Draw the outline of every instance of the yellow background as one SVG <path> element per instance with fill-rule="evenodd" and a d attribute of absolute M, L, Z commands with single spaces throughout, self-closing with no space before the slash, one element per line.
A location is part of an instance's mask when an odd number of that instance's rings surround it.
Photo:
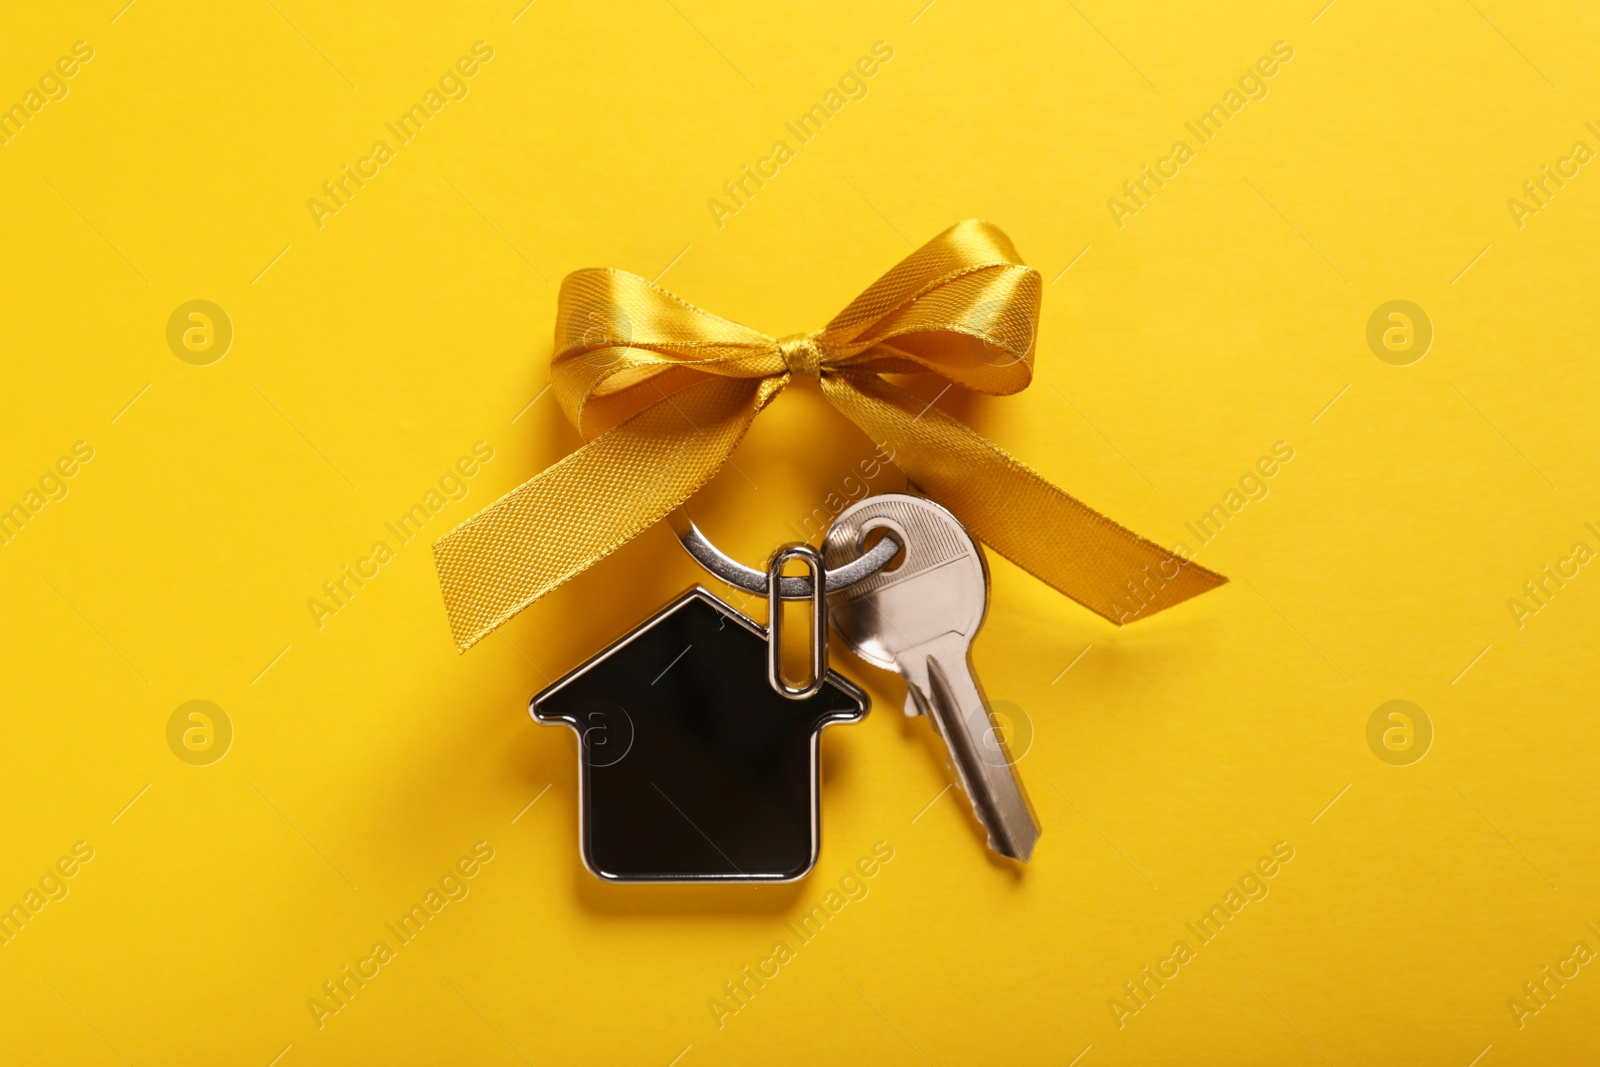
<path fill-rule="evenodd" d="M 80 39 L 96 54 L 1 152 L 0 505 L 17 503 L 77 440 L 96 455 L 0 552 L 4 721 L 0 903 L 17 901 L 80 839 L 96 854 L 0 953 L 7 1062 L 132 1063 L 989 1063 L 1554 1064 L 1600 1055 L 1600 968 L 1591 962 L 1520 1029 L 1506 1002 L 1600 927 L 1593 666 L 1600 574 L 1587 567 L 1519 630 L 1506 603 L 1598 521 L 1594 288 L 1600 180 L 1590 163 L 1519 229 L 1505 203 L 1600 122 L 1599 15 L 1588 5 L 1346 0 L 1181 9 L 1107 3 L 743 5 L 696 0 L 368 5 L 101 1 L 7 6 L 0 41 L 0 104 L 18 100 Z M 597 885 L 579 865 L 572 738 L 529 721 L 527 699 L 702 575 L 658 527 L 459 658 L 451 647 L 426 543 L 577 444 L 545 388 L 557 283 L 572 268 L 617 265 L 773 335 L 817 327 L 913 246 L 969 215 L 999 223 L 1047 281 L 1034 387 L 1018 397 L 938 399 L 1059 484 L 1149 537 L 1171 544 L 1280 439 L 1296 454 L 1198 557 L 1234 580 L 1220 591 L 1119 632 L 994 556 L 991 612 L 975 656 L 992 698 L 1016 705 L 1037 735 L 1020 766 L 1045 832 L 1023 873 L 989 859 L 923 723 L 901 719 L 902 684 L 836 651 L 834 665 L 871 690 L 875 713 L 824 735 L 823 856 L 810 878 L 786 887 L 628 888 Z M 872 446 L 808 386 L 795 386 L 757 425 L 697 512 L 728 549 L 754 561 L 821 503 Z M 480 39 L 495 58 L 320 230 L 305 204 Z M 480 840 L 495 850 L 470 887 L 320 1030 L 307 1005 Z M 496 458 L 320 630 L 306 605 L 480 439 Z M 1281 39 L 1295 58 L 1120 230 L 1105 205 Z M 880 39 L 895 57 L 720 230 L 706 205 Z M 1108 1005 L 1280 840 L 1295 850 L 1270 887 L 1121 1027 Z M 895 859 L 722 1028 L 707 1005 L 881 840 Z M 1366 346 L 1367 317 L 1392 298 L 1424 307 L 1436 337 L 1420 363 L 1391 367 Z M 225 308 L 236 337 L 219 363 L 189 366 L 165 342 L 172 310 L 197 297 Z M 197 698 L 223 707 L 236 734 L 220 763 L 186 766 L 165 740 L 172 710 Z M 1424 708 L 1436 736 L 1420 763 L 1388 766 L 1366 744 L 1368 717 L 1391 698 Z"/>

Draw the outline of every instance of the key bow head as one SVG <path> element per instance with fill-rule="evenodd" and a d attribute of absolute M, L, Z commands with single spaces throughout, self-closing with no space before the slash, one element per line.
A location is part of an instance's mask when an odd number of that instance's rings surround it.
<path fill-rule="evenodd" d="M 953 514 L 932 500 L 907 494 L 891 493 L 868 497 L 842 512 L 824 538 L 824 563 L 833 567 L 859 555 L 875 529 L 891 530 L 905 547 L 901 561 L 829 597 L 830 617 L 838 633 L 859 657 L 885 669 L 899 669 L 901 656 L 938 643 L 967 646 L 978 633 L 987 611 L 988 573 L 982 551 Z"/>

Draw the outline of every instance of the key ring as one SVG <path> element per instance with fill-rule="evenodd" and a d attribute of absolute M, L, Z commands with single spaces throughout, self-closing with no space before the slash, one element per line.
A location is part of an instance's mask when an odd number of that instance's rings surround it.
<path fill-rule="evenodd" d="M 768 573 L 739 563 L 714 546 L 683 509 L 679 507 L 669 515 L 668 521 L 686 552 L 713 575 L 730 585 L 758 596 L 769 596 Z M 886 533 L 877 543 L 858 558 L 826 572 L 824 580 L 824 594 L 837 593 L 881 571 L 900 551 L 902 546 L 892 533 Z M 787 600 L 811 599 L 813 578 L 809 575 L 781 577 L 780 598 Z"/>

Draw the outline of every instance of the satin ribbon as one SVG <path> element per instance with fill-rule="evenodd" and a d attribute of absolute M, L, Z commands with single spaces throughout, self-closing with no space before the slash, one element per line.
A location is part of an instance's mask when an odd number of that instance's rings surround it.
<path fill-rule="evenodd" d="M 438 540 L 433 547 L 452 635 L 463 652 L 528 605 L 618 548 L 681 505 L 719 471 L 756 417 L 797 374 L 818 378 L 825 398 L 872 438 L 891 447 L 895 463 L 918 488 L 953 511 L 977 538 L 1059 591 L 1115 623 L 1146 616 L 1218 586 L 1227 580 L 1118 525 L 1061 490 L 954 417 L 882 378 L 884 373 L 931 372 L 958 386 L 992 395 L 1014 394 L 1030 384 L 1042 283 L 1000 229 L 968 219 L 934 238 L 881 277 L 820 331 L 778 339 L 704 311 L 635 275 L 611 269 L 581 269 L 564 278 L 559 297 L 551 383 L 561 406 L 587 443 Z"/>

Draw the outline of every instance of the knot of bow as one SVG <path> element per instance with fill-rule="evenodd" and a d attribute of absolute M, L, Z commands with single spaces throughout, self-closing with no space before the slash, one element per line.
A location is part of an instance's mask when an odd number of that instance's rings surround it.
<path fill-rule="evenodd" d="M 875 441 L 891 447 L 895 462 L 918 488 L 954 512 L 976 537 L 1059 591 L 1115 623 L 1141 618 L 1215 587 L 1227 579 L 1125 529 L 1064 492 L 959 420 L 885 379 L 882 374 L 933 372 L 955 385 L 990 395 L 1014 394 L 1030 385 L 1042 287 L 1038 271 L 1024 265 L 1008 237 L 991 223 L 968 219 L 932 239 L 871 285 L 821 330 L 778 339 L 697 308 L 639 276 L 612 269 L 583 269 L 566 276 L 560 289 L 551 377 L 553 392 L 587 443 L 435 542 L 435 557 L 453 638 L 465 650 L 535 600 L 616 549 L 685 502 L 721 468 L 755 418 L 797 374 L 819 380 L 824 397 Z"/>
<path fill-rule="evenodd" d="M 786 367 L 793 374 L 811 378 L 820 378 L 825 352 L 813 334 L 792 334 L 778 340 L 778 349 Z"/>

